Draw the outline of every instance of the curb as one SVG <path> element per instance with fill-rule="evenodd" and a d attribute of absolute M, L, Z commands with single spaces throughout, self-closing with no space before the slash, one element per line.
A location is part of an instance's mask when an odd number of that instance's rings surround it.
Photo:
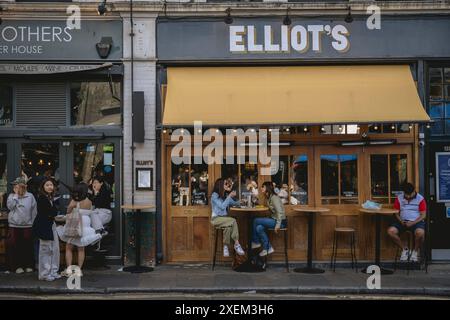
<path fill-rule="evenodd" d="M 35 294 L 39 295 L 46 294 L 50 295 L 57 294 L 111 294 L 134 293 L 176 293 L 199 294 L 222 293 L 240 293 L 287 294 L 301 294 L 338 295 L 348 294 L 353 295 L 409 295 L 413 296 L 422 295 L 429 296 L 450 297 L 450 288 L 446 287 L 432 288 L 427 287 L 415 288 L 399 288 L 369 289 L 362 287 L 341 287 L 337 288 L 327 287 L 244 287 L 240 288 L 232 287 L 226 287 L 216 288 L 212 287 L 206 288 L 191 287 L 183 288 L 128 288 L 124 287 L 118 288 L 88 288 L 77 290 L 72 290 L 65 288 L 43 287 L 28 287 L 6 286 L 0 286 L 0 293 L 16 293 Z"/>

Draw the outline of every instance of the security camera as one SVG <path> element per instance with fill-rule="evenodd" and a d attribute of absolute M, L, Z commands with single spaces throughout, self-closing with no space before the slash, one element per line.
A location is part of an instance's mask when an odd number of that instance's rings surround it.
<path fill-rule="evenodd" d="M 425 141 L 424 140 L 420 140 L 419 142 L 419 146 L 422 147 L 426 146 L 425 145 Z"/>

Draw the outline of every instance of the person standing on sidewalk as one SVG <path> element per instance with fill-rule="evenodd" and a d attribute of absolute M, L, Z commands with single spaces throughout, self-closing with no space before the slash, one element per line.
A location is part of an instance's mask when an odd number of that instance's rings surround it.
<path fill-rule="evenodd" d="M 33 234 L 39 241 L 39 272 L 38 279 L 41 280 L 52 281 L 61 277 L 58 273 L 59 269 L 60 256 L 59 245 L 59 239 L 56 230 L 56 225 L 54 220 L 58 212 L 58 210 L 54 201 L 56 187 L 56 183 L 54 179 L 46 176 L 39 187 L 39 193 L 37 201 L 37 215 L 33 225 Z"/>
<path fill-rule="evenodd" d="M 235 243 L 234 244 L 235 252 L 239 255 L 246 255 L 239 242 L 239 235 L 238 226 L 235 218 L 227 216 L 229 207 L 233 205 L 238 205 L 241 203 L 233 199 L 236 195 L 236 191 L 232 191 L 232 187 L 223 177 L 216 180 L 211 198 L 212 214 L 211 224 L 216 228 L 224 228 L 223 233 L 223 257 L 230 257 L 228 245 Z M 228 196 L 226 196 L 225 192 L 228 192 Z"/>
<path fill-rule="evenodd" d="M 416 192 L 414 186 L 410 183 L 406 183 L 403 188 L 403 193 L 397 197 L 394 203 L 394 208 L 400 211 L 395 216 L 395 220 L 389 227 L 387 232 L 395 244 L 403 250 L 400 258 L 401 261 L 407 261 L 409 256 L 411 261 L 416 262 L 418 261 L 418 251 L 424 241 L 425 233 L 425 222 L 427 206 L 424 197 L 420 194 Z M 403 245 L 399 235 L 407 230 L 413 232 L 415 239 L 414 249 L 411 253 L 409 248 L 408 248 Z"/>
<path fill-rule="evenodd" d="M 32 226 L 37 213 L 36 201 L 33 195 L 27 191 L 27 183 L 26 179 L 22 177 L 18 177 L 12 182 L 13 188 L 13 193 L 8 196 L 7 203 L 7 208 L 9 209 L 8 220 L 9 228 L 6 243 L 8 265 L 10 270 L 19 274 L 25 272 L 33 272 L 34 263 L 33 258 L 34 253 L 33 249 Z"/>
<path fill-rule="evenodd" d="M 262 186 L 261 190 L 266 200 L 269 209 L 271 213 L 271 217 L 254 218 L 253 223 L 252 242 L 251 249 L 256 249 L 263 246 L 263 250 L 258 254 L 261 256 L 265 256 L 274 252 L 274 250 L 269 241 L 269 239 L 265 231 L 266 228 L 274 228 L 274 232 L 277 233 L 280 228 L 286 228 L 287 224 L 287 221 L 283 204 L 281 198 L 275 194 L 273 183 L 265 181 Z"/>

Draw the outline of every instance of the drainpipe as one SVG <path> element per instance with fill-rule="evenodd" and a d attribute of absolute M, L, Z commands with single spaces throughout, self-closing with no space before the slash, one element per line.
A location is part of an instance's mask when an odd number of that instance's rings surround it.
<path fill-rule="evenodd" d="M 131 101 L 132 116 L 131 120 L 133 124 L 133 105 L 134 83 L 134 33 L 133 10 L 133 0 L 130 0 L 130 32 L 131 56 L 131 94 L 132 92 Z M 132 186 L 131 203 L 133 206 L 135 201 L 134 178 L 135 180 L 134 173 L 134 152 L 135 150 L 133 129 L 131 132 L 132 137 L 131 150 L 131 163 L 132 161 L 131 168 L 132 172 L 131 173 L 131 182 Z"/>

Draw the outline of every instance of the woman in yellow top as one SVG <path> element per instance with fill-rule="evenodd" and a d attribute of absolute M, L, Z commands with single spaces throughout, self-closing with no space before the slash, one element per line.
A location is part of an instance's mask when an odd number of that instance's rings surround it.
<path fill-rule="evenodd" d="M 265 198 L 268 207 L 271 213 L 271 217 L 259 218 L 255 218 L 253 222 L 252 243 L 252 250 L 263 246 L 263 250 L 258 254 L 261 256 L 265 256 L 274 252 L 274 250 L 270 243 L 267 235 L 265 231 L 265 228 L 274 229 L 276 234 L 280 228 L 285 228 L 287 225 L 287 221 L 283 204 L 280 197 L 275 194 L 272 182 L 265 181 L 261 187 L 261 191 Z"/>

